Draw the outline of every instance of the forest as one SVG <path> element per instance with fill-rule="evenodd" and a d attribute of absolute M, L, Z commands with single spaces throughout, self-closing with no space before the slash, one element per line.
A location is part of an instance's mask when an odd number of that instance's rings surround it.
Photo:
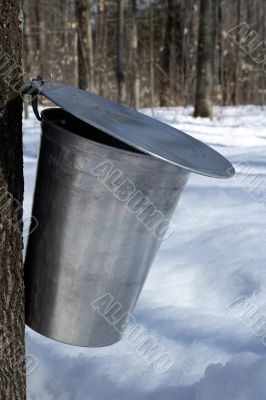
<path fill-rule="evenodd" d="M 266 0 L 0 0 L 0 400 L 243 400 L 266 400 L 266 300 L 265 247 L 266 171 Z"/>
<path fill-rule="evenodd" d="M 49 80 L 74 84 L 100 95 L 136 108 L 148 106 L 171 106 L 195 104 L 195 115 L 211 116 L 211 104 L 222 105 L 255 104 L 260 105 L 265 103 L 266 79 L 266 4 L 264 0 L 237 0 L 233 2 L 229 0 L 139 0 L 94 0 L 23 0 L 23 6 L 25 22 L 24 37 L 24 64 L 26 73 L 31 77 L 40 75 Z"/>

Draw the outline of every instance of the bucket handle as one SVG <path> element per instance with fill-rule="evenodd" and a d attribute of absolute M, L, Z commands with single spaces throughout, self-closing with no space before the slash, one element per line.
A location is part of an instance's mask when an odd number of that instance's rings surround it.
<path fill-rule="evenodd" d="M 37 78 L 32 80 L 30 84 L 24 87 L 23 92 L 22 90 L 22 95 L 26 95 L 26 94 L 31 96 L 31 102 L 33 111 L 36 117 L 39 121 L 42 121 L 42 118 L 39 113 L 38 108 L 38 98 L 39 92 L 38 88 L 42 86 L 45 82 L 43 78 L 41 76 L 37 76 Z"/>

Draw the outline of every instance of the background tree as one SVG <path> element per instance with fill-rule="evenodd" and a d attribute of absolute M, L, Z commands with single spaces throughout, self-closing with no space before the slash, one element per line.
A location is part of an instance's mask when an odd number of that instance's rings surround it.
<path fill-rule="evenodd" d="M 126 88 L 125 84 L 124 63 L 124 0 L 118 0 L 117 3 L 117 56 L 116 71 L 118 90 L 118 102 L 123 103 L 126 101 Z"/>
<path fill-rule="evenodd" d="M 97 83 L 96 88 L 99 95 L 103 96 L 107 96 L 108 90 L 108 81 L 107 77 L 108 73 L 108 69 L 107 44 L 107 6 L 105 0 L 97 0 L 97 15 L 95 15 L 96 28 L 95 37 L 95 57 L 97 68 L 95 71 L 95 79 Z"/>
<path fill-rule="evenodd" d="M 232 100 L 233 105 L 237 105 L 238 101 L 238 89 L 239 83 L 238 85 L 239 69 L 239 64 L 238 59 L 239 61 L 240 51 L 239 46 L 235 46 L 234 50 L 235 50 L 233 65 L 233 72 L 232 93 L 232 97 L 231 102 Z M 237 0 L 236 3 L 236 26 L 239 26 L 241 22 L 241 0 Z M 236 39 L 239 44 L 240 38 L 239 34 L 238 33 Z"/>
<path fill-rule="evenodd" d="M 132 14 L 132 35 L 131 39 L 132 53 L 132 70 L 133 92 L 133 104 L 134 108 L 138 109 L 140 106 L 140 78 L 139 74 L 138 57 L 138 34 L 137 11 L 137 4 L 136 0 L 131 0 Z"/>
<path fill-rule="evenodd" d="M 216 0 L 200 0 L 200 9 L 199 30 L 198 45 L 197 68 L 197 80 L 195 100 L 195 107 L 194 116 L 207 117 L 212 117 L 212 107 L 213 85 L 214 66 L 215 48 L 215 30 L 216 8 Z"/>
<path fill-rule="evenodd" d="M 167 0 L 167 16 L 165 26 L 164 41 L 164 45 L 162 53 L 161 62 L 163 74 L 160 87 L 160 106 L 166 106 L 170 104 L 176 87 L 179 86 L 180 91 L 180 86 L 182 71 L 183 39 L 184 27 L 182 22 L 184 18 L 182 10 L 183 2 L 182 0 Z"/>
<path fill-rule="evenodd" d="M 17 90 L 22 81 L 21 66 L 21 38 L 23 23 L 21 4 L 20 0 L 1 0 L 0 7 L 0 118 L 0 289 L 0 311 L 1 315 L 0 326 L 0 399 L 19 400 L 25 399 L 24 333 L 24 296 L 22 254 L 22 236 L 21 227 L 22 209 L 21 205 L 23 200 L 23 169 L 22 146 L 22 101 L 18 94 Z"/>
<path fill-rule="evenodd" d="M 46 5 L 45 0 L 39 0 L 38 3 L 38 7 L 36 7 L 36 19 L 37 25 L 39 28 L 39 33 L 38 37 L 39 41 L 38 44 L 38 48 L 40 67 L 40 74 L 41 76 L 45 76 L 45 68 L 46 46 L 47 39 L 46 32 L 46 26 L 45 19 L 46 9 Z"/>
<path fill-rule="evenodd" d="M 78 27 L 78 72 L 79 88 L 84 89 L 93 90 L 93 48 L 92 39 L 91 16 L 91 5 L 89 0 L 76 0 L 76 8 Z"/>
<path fill-rule="evenodd" d="M 124 98 L 123 102 L 136 108 L 162 105 L 166 106 L 187 105 L 194 104 L 197 78 L 199 72 L 197 58 L 199 39 L 200 0 L 117 0 L 81 0 L 87 8 L 85 19 L 79 19 L 74 6 L 77 0 L 24 0 L 27 30 L 26 35 L 28 47 L 27 55 L 30 75 L 35 76 L 43 70 L 48 78 L 51 72 L 56 81 L 78 85 L 78 75 L 85 77 L 92 70 L 93 74 L 89 79 L 94 85 L 82 85 L 103 96 L 117 101 L 120 92 Z M 228 32 L 240 22 L 247 21 L 251 31 L 256 31 L 258 45 L 265 37 L 265 0 L 213 0 L 212 6 L 218 5 L 209 13 L 209 17 L 206 21 L 206 32 L 216 26 L 217 34 L 208 52 L 215 60 L 212 74 L 208 75 L 212 81 L 213 91 L 212 99 L 214 104 L 265 104 L 266 80 L 262 65 L 256 62 L 229 38 Z M 84 58 L 77 40 L 83 36 L 90 39 L 89 54 Z M 84 65 L 88 73 L 78 73 L 79 65 Z M 201 86 L 205 88 L 204 78 Z M 83 30 L 81 21 L 85 21 Z"/>

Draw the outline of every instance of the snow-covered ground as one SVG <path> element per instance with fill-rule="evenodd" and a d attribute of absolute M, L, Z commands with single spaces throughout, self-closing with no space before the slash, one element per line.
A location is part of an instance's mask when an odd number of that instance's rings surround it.
<path fill-rule="evenodd" d="M 214 121 L 191 118 L 192 108 L 147 109 L 143 111 L 206 142 L 227 157 L 236 165 L 237 175 L 231 180 L 218 180 L 192 174 L 174 216 L 175 232 L 162 246 L 148 277 L 134 314 L 138 322 L 143 325 L 165 350 L 174 357 L 174 365 L 162 375 L 126 339 L 112 346 L 100 349 L 84 349 L 61 344 L 44 338 L 27 328 L 27 351 L 38 359 L 38 366 L 28 377 L 29 400 L 162 400 L 266 400 L 266 225 L 266 112 L 262 108 L 253 106 L 238 107 L 216 108 Z M 24 122 L 25 182 L 25 214 L 29 216 L 33 191 L 40 132 L 39 123 L 31 114 L 31 118 Z"/>

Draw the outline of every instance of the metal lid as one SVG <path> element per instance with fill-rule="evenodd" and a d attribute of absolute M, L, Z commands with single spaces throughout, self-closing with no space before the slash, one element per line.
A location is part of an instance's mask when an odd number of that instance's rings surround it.
<path fill-rule="evenodd" d="M 177 166 L 196 173 L 208 176 L 220 178 L 229 178 L 233 176 L 235 171 L 231 163 L 221 155 L 210 147 L 179 130 L 147 116 L 125 106 L 103 98 L 89 92 L 81 90 L 69 85 L 65 85 L 45 83 L 38 81 L 33 81 L 32 84 L 39 94 L 46 97 L 69 113 L 83 121 L 132 146 L 143 152 Z"/>

